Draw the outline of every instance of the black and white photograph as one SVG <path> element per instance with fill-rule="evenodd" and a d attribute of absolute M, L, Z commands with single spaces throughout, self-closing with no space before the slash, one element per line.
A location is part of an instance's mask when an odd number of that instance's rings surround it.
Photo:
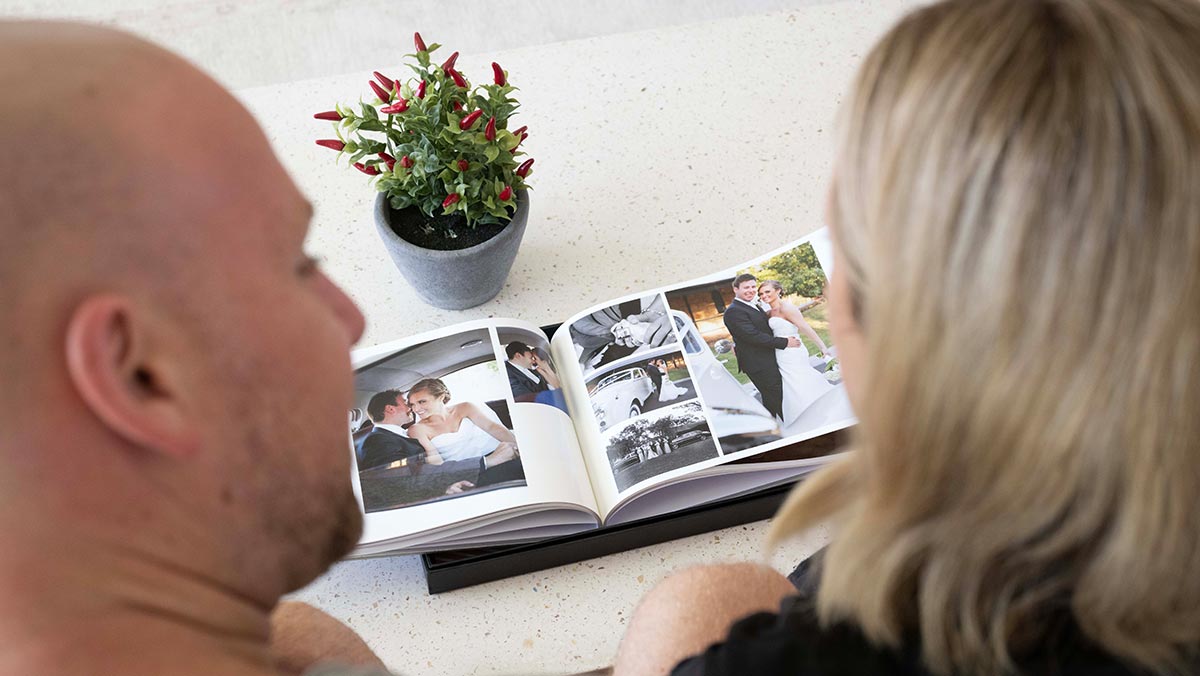
<path fill-rule="evenodd" d="M 602 432 L 631 418 L 671 405 L 694 399 L 696 395 L 695 388 L 682 353 L 677 350 L 654 355 L 648 358 L 624 363 L 595 375 L 587 384 L 589 397 L 595 417 Z"/>
<path fill-rule="evenodd" d="M 549 354 L 549 344 L 541 334 L 513 327 L 501 327 L 496 330 L 500 348 L 505 358 L 504 368 L 514 402 L 519 403 L 538 403 L 557 408 L 569 415 L 558 372 Z"/>
<path fill-rule="evenodd" d="M 677 342 L 668 316 L 666 302 L 661 294 L 654 294 L 624 302 L 595 311 L 571 323 L 570 332 L 575 351 L 585 378 L 606 365 L 633 356 L 640 355 Z"/>
<path fill-rule="evenodd" d="M 729 278 L 666 293 L 671 314 L 724 452 L 732 452 L 807 433 L 822 427 L 854 419 L 844 390 L 836 348 L 830 337 L 824 289 L 827 278 L 811 243 L 805 242 L 791 249 L 765 258 Z"/>
<path fill-rule="evenodd" d="M 667 472 L 718 457 L 720 454 L 699 401 L 690 401 L 645 414 L 615 427 L 605 436 L 608 459 L 618 490 L 622 491 L 641 482 Z"/>
<path fill-rule="evenodd" d="M 355 381 L 355 407 L 350 413 L 354 449 L 365 512 L 374 512 L 468 495 L 482 491 L 525 485 L 525 477 L 507 403 L 508 382 L 488 329 L 478 329 L 439 338 L 401 350 L 357 371 Z"/>

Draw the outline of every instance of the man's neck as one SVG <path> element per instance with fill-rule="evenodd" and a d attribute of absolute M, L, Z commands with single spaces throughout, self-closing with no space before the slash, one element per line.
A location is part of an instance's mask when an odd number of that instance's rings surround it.
<path fill-rule="evenodd" d="M 389 425 L 399 428 L 404 428 L 412 424 L 414 418 L 410 415 L 406 417 L 393 416 L 388 417 L 380 421 L 382 424 Z"/>
<path fill-rule="evenodd" d="M 275 674 L 269 654 L 269 605 L 240 596 L 237 592 L 172 561 L 151 557 L 134 546 L 69 535 L 63 529 L 35 531 L 0 522 L 0 532 L 17 536 L 7 541 L 0 565 L 0 673 L 74 674 L 78 673 L 163 674 Z"/>

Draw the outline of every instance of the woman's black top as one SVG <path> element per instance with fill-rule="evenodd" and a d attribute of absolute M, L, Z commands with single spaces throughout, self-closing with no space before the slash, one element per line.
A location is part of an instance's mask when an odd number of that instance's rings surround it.
<path fill-rule="evenodd" d="M 799 595 L 785 600 L 779 613 L 757 613 L 734 624 L 724 642 L 712 646 L 706 651 L 679 664 L 672 672 L 672 676 L 735 676 L 750 675 L 829 676 L 856 675 L 927 676 L 931 673 L 921 666 L 919 642 L 915 641 L 899 651 L 878 647 L 868 642 L 857 628 L 845 624 L 823 629 L 819 625 L 812 609 L 811 596 Z M 1130 676 L 1138 674 L 1088 643 L 1071 622 L 1063 623 L 1038 647 L 1018 660 L 1022 674 L 1041 676 Z"/>

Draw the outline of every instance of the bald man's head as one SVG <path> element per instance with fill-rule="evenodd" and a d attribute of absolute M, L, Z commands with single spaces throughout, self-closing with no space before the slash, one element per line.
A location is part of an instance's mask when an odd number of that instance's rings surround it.
<path fill-rule="evenodd" d="M 290 588 L 305 581 L 352 545 L 359 528 L 345 447 L 345 411 L 352 391 L 347 351 L 362 331 L 362 315 L 311 263 L 302 248 L 311 209 L 292 183 L 250 115 L 214 81 L 163 49 L 117 31 L 74 24 L 0 22 L 0 146 L 0 302 L 9 318 L 0 329 L 0 427 L 13 432 L 13 442 L 0 449 L 0 462 L 20 464 L 10 479 L 14 486 L 42 480 L 44 494 L 61 496 L 60 504 L 98 522 L 121 507 L 111 485 L 92 496 L 63 470 L 47 476 L 42 458 L 70 461 L 76 452 L 111 482 L 127 482 L 128 514 L 195 519 L 226 557 L 220 565 L 279 579 Z M 222 541 L 242 537 L 277 543 L 281 560 L 263 567 L 262 550 Z M 71 448 L 53 448 L 66 429 L 76 436 Z"/>

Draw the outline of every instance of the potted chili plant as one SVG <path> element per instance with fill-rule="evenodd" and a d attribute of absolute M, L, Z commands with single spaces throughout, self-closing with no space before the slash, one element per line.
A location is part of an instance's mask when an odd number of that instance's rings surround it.
<path fill-rule="evenodd" d="M 378 231 L 397 267 L 425 302 L 444 309 L 464 309 L 484 303 L 498 294 L 511 268 L 526 225 L 528 209 L 527 179 L 534 160 L 524 159 L 520 144 L 528 134 L 525 127 L 509 130 L 509 120 L 518 108 L 507 73 L 494 62 L 492 83 L 473 86 L 456 68 L 457 51 L 438 66 L 430 58 L 440 45 L 426 45 L 418 32 L 414 34 L 415 54 L 405 55 L 415 76 L 402 82 L 375 71 L 370 100 L 316 114 L 314 118 L 333 122 L 336 138 L 317 140 L 317 144 L 337 151 L 351 166 L 369 176 L 377 191 L 375 218 Z"/>

